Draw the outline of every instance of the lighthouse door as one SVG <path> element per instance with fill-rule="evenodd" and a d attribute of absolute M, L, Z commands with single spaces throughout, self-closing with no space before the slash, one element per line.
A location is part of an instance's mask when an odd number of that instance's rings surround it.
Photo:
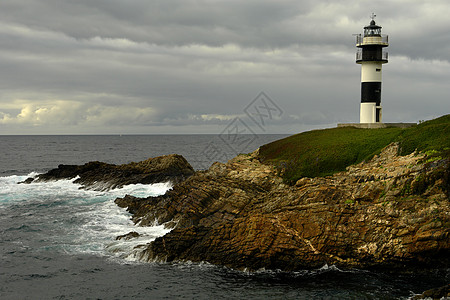
<path fill-rule="evenodd" d="M 377 123 L 381 122 L 381 108 L 376 108 L 376 121 Z"/>

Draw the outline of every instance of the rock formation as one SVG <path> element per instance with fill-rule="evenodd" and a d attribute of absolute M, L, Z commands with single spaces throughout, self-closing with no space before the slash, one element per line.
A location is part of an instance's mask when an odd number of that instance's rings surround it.
<path fill-rule="evenodd" d="M 445 286 L 428 290 L 419 295 L 416 295 L 411 298 L 412 300 L 425 299 L 449 299 L 450 297 L 450 283 Z"/>
<path fill-rule="evenodd" d="M 164 223 L 173 230 L 149 244 L 142 253 L 142 260 L 172 261 L 176 260 L 205 261 L 238 269 L 256 270 L 262 268 L 270 269 L 293 270 L 316 268 L 328 263 L 343 268 L 379 268 L 448 267 L 450 254 L 449 229 L 450 225 L 449 184 L 450 165 L 448 159 L 428 159 L 425 154 L 415 153 L 405 156 L 397 156 L 398 144 L 391 144 L 369 161 L 348 167 L 346 171 L 322 178 L 301 178 L 293 187 L 284 183 L 276 167 L 259 163 L 257 151 L 248 155 L 240 155 L 225 164 L 215 163 L 206 171 L 200 171 L 179 184 L 162 196 L 143 198 L 127 197 L 115 199 L 118 205 L 127 208 L 133 215 L 133 221 L 143 226 L 153 224 L 156 219 L 159 224 Z"/>
<path fill-rule="evenodd" d="M 29 178 L 22 183 L 30 183 L 34 181 L 44 181 L 64 179 L 72 179 L 78 177 L 74 182 L 82 185 L 86 189 L 107 190 L 115 188 L 119 188 L 125 185 L 138 183 L 147 184 L 170 181 L 175 184 L 182 181 L 193 174 L 194 170 L 184 157 L 175 154 L 146 159 L 137 163 L 133 162 L 128 164 L 119 165 L 109 164 L 97 161 L 87 163 L 83 165 L 60 165 L 56 168 L 44 174 L 39 175 L 35 178 Z"/>

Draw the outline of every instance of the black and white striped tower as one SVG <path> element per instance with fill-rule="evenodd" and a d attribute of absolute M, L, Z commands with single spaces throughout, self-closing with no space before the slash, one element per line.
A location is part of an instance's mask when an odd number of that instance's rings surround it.
<path fill-rule="evenodd" d="M 363 35 L 359 34 L 357 36 L 356 46 L 359 48 L 356 55 L 356 63 L 361 65 L 361 95 L 360 118 L 360 123 L 381 123 L 382 119 L 381 94 L 382 74 L 382 64 L 388 63 L 388 56 L 387 52 L 383 51 L 383 48 L 388 46 L 388 35 L 381 35 L 381 26 L 376 25 L 374 13 L 373 15 L 372 13 L 370 25 L 364 27 L 364 31 Z"/>

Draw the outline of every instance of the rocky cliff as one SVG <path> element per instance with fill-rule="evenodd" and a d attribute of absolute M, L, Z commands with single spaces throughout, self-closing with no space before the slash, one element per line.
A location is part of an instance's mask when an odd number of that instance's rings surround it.
<path fill-rule="evenodd" d="M 274 166 L 260 163 L 257 151 L 249 155 L 240 155 L 225 164 L 215 163 L 209 170 L 196 173 L 161 196 L 141 199 L 130 196 L 116 199 L 118 205 L 127 208 L 133 215 L 133 220 L 143 226 L 157 222 L 173 228 L 171 232 L 149 244 L 142 253 L 142 260 L 183 261 L 205 261 L 235 268 L 255 270 L 259 268 L 289 270 L 316 268 L 326 263 L 348 268 L 353 267 L 363 268 L 378 267 L 385 268 L 448 267 L 450 254 L 449 231 L 450 220 L 449 189 L 449 177 L 450 169 L 448 159 L 428 159 L 425 154 L 415 153 L 405 156 L 398 156 L 398 144 L 391 144 L 369 161 L 348 167 L 346 171 L 331 176 L 318 178 L 302 178 L 293 185 L 284 184 L 279 170 Z"/>
<path fill-rule="evenodd" d="M 107 190 L 115 188 L 119 188 L 125 185 L 138 183 L 147 184 L 170 181 L 175 184 L 182 181 L 193 174 L 194 170 L 184 157 L 175 154 L 146 159 L 137 163 L 133 162 L 128 164 L 118 165 L 104 163 L 96 161 L 87 163 L 83 165 L 59 165 L 58 168 L 51 170 L 44 174 L 40 174 L 35 178 L 29 178 L 23 183 L 30 183 L 34 181 L 43 181 L 78 178 L 73 182 L 81 184 L 86 189 Z"/>

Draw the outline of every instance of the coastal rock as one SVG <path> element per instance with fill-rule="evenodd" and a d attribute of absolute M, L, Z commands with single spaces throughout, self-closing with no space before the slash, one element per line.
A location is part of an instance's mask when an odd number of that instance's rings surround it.
<path fill-rule="evenodd" d="M 137 232 L 133 231 L 126 234 L 122 235 L 121 235 L 117 237 L 116 236 L 116 240 L 128 240 L 139 237 L 141 235 Z"/>
<path fill-rule="evenodd" d="M 411 298 L 412 300 L 425 299 L 449 299 L 450 297 L 450 284 L 448 284 L 448 285 L 433 289 L 428 290 L 419 295 L 417 295 Z"/>
<path fill-rule="evenodd" d="M 397 156 L 398 144 L 391 144 L 372 160 L 349 167 L 346 171 L 323 178 L 312 178 L 302 179 L 292 186 L 284 184 L 275 166 L 259 163 L 257 151 L 249 155 L 240 155 L 225 164 L 215 163 L 209 170 L 198 172 L 163 195 L 158 197 L 138 198 L 129 196 L 117 199 L 116 203 L 133 213 L 133 221 L 142 225 L 163 224 L 174 229 L 148 245 L 142 256 L 150 260 L 172 261 L 176 260 L 205 261 L 238 269 L 256 270 L 262 268 L 288 271 L 313 268 L 333 264 L 341 268 L 384 268 L 401 270 L 419 268 L 448 267 L 450 254 L 450 209 L 448 183 L 450 168 L 448 159 L 430 163 L 424 163 L 425 154 L 416 153 L 406 156 Z"/>
<path fill-rule="evenodd" d="M 175 184 L 181 182 L 194 173 L 192 166 L 180 155 L 173 154 L 148 159 L 137 163 L 133 162 L 128 164 L 118 165 L 104 163 L 96 161 L 87 163 L 83 165 L 59 165 L 58 168 L 51 170 L 44 174 L 39 175 L 35 178 L 29 178 L 21 183 L 30 183 L 34 181 L 46 181 L 64 179 L 72 179 L 78 177 L 74 182 L 83 185 L 84 188 L 98 190 L 107 190 L 115 188 L 119 188 L 125 185 L 141 183 L 142 184 L 149 184 L 169 181 Z"/>

